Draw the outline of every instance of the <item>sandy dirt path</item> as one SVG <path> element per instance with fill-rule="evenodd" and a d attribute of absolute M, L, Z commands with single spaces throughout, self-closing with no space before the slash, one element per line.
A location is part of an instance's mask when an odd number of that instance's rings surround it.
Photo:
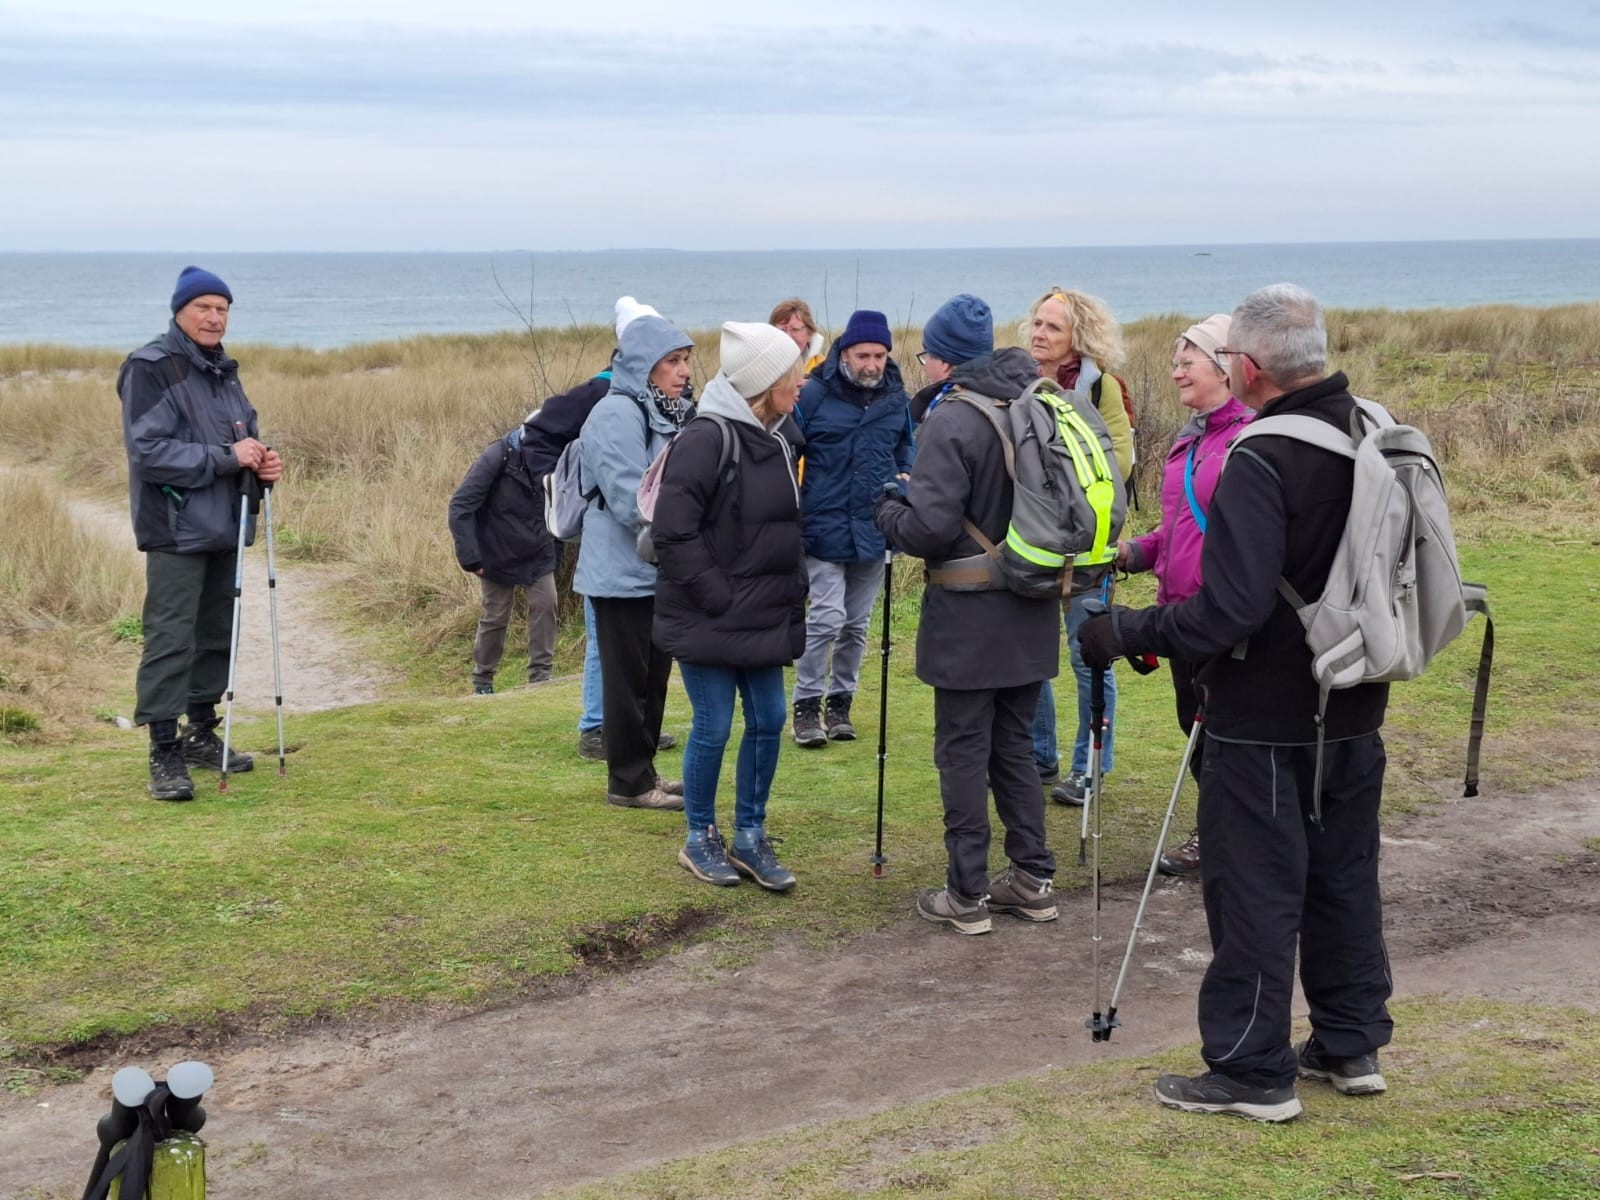
<path fill-rule="evenodd" d="M 239 1038 L 221 1046 L 146 1048 L 139 1061 L 164 1065 L 201 1049 L 220 1080 L 209 1098 L 212 1196 L 280 1200 L 386 1195 L 521 1197 L 767 1134 L 1068 1064 L 1118 1059 L 1195 1041 L 1194 994 L 1209 954 L 1196 882 L 1167 880 L 1157 887 L 1113 1042 L 1095 1044 L 1082 1027 L 1091 1005 L 1088 896 L 1064 896 L 1062 920 L 1039 927 L 999 917 L 992 935 L 966 939 L 914 919 L 825 952 L 784 941 L 740 971 L 716 971 L 704 946 L 628 974 L 600 976 L 573 994 L 442 1019 L 327 1028 L 277 1039 Z M 1384 842 L 1386 921 L 1400 996 L 1475 994 L 1600 1009 L 1600 858 L 1581 844 L 1600 835 L 1600 779 L 1543 794 L 1447 802 Z M 0 1196 L 65 1197 L 81 1190 L 115 1060 L 97 1066 L 83 1082 L 0 1102 Z M 1115 888 L 1105 903 L 1107 990 L 1132 918 L 1137 890 Z M 728 1057 L 760 1067 L 729 1075 Z M 1390 1068 L 1395 1090 L 1408 1086 L 1403 1069 Z M 1149 1078 L 1130 1072 L 1129 1087 L 1144 1090 Z"/>

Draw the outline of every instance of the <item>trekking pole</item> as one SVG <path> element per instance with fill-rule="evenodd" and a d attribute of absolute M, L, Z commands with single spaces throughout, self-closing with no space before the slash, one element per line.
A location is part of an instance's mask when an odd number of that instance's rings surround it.
<path fill-rule="evenodd" d="M 1111 1030 L 1120 1024 L 1116 1017 L 1118 1002 L 1134 954 L 1137 937 L 1143 926 L 1143 921 L 1182 787 L 1202 732 L 1202 714 L 1197 711 L 1156 842 L 1154 851 L 1121 966 L 1108 1003 L 1103 1037 L 1095 1034 L 1095 1040 L 1110 1040 Z"/>
<path fill-rule="evenodd" d="M 887 749 L 887 705 L 891 640 L 890 631 L 893 587 L 892 550 L 886 545 L 884 556 L 884 597 L 882 621 L 879 733 L 878 748 L 877 805 L 875 851 L 871 858 L 874 879 L 883 879 L 887 861 L 883 851 L 884 825 L 884 802 Z"/>
<path fill-rule="evenodd" d="M 241 488 L 234 579 L 229 661 L 225 702 L 223 745 L 220 766 L 219 792 L 228 792 L 228 768 L 230 751 L 232 710 L 234 701 L 237 664 L 240 636 L 244 554 L 247 524 L 251 498 L 248 488 Z"/>
<path fill-rule="evenodd" d="M 279 776 L 286 776 L 286 759 L 283 712 L 278 614 L 276 598 L 275 541 L 271 498 L 273 485 L 265 484 L 262 490 L 262 510 L 267 559 L 267 572 L 269 607 L 269 619 L 274 682 L 274 696 L 277 728 Z"/>
<path fill-rule="evenodd" d="M 1086 809 L 1091 802 L 1094 807 L 1092 870 L 1092 925 L 1091 929 L 1093 989 L 1093 1008 L 1091 1017 L 1086 1022 L 1094 1041 L 1109 1040 L 1113 1021 L 1102 1021 L 1100 954 L 1102 937 L 1100 925 L 1101 907 L 1101 855 L 1102 821 L 1101 792 L 1103 781 L 1101 759 L 1105 722 L 1105 671 L 1093 670 L 1091 676 L 1091 692 L 1092 760 L 1090 780 L 1091 785 L 1086 797 Z"/>

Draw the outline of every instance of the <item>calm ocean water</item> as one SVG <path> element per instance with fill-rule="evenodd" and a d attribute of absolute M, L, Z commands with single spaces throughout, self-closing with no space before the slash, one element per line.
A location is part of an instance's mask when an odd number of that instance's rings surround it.
<path fill-rule="evenodd" d="M 727 319 L 762 320 L 776 301 L 792 294 L 808 298 L 822 323 L 837 331 L 853 307 L 880 308 L 896 322 L 919 324 L 948 296 L 966 290 L 987 298 L 999 318 L 1020 318 L 1033 298 L 1054 284 L 1102 295 L 1123 321 L 1167 311 L 1200 315 L 1228 308 L 1257 286 L 1286 279 L 1308 286 L 1330 307 L 1454 307 L 1485 303 L 1541 305 L 1600 299 L 1600 239 L 1567 240 L 974 250 L 546 253 L 0 254 L 0 343 L 39 342 L 130 348 L 162 332 L 176 272 L 192 261 L 225 277 L 236 296 L 229 341 L 326 347 L 429 333 L 482 332 L 521 327 L 524 316 L 539 326 L 610 322 L 615 297 L 631 293 L 687 328 L 710 328 Z"/>

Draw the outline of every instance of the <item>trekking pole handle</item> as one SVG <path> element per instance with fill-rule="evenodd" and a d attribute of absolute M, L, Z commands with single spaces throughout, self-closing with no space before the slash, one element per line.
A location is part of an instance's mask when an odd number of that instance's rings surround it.
<path fill-rule="evenodd" d="M 1112 621 L 1116 634 L 1116 642 L 1119 647 L 1123 646 L 1120 619 L 1123 606 L 1110 606 L 1098 598 L 1088 598 L 1083 603 L 1084 610 L 1090 617 L 1108 615 Z M 1157 670 L 1159 666 L 1159 657 L 1153 653 L 1137 654 L 1124 650 L 1123 657 L 1138 674 L 1147 675 Z"/>

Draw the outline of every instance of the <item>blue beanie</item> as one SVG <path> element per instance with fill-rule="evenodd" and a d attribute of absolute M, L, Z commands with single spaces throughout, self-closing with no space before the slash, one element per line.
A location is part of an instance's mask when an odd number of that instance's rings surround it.
<path fill-rule="evenodd" d="M 924 327 L 922 340 L 925 351 L 954 367 L 994 351 L 992 312 L 983 299 L 964 293 L 953 297 L 936 310 Z"/>
<path fill-rule="evenodd" d="M 883 313 L 870 310 L 858 310 L 849 317 L 844 331 L 838 340 L 839 348 L 845 349 L 860 343 L 882 344 L 886 349 L 892 349 L 892 339 L 887 319 Z"/>
<path fill-rule="evenodd" d="M 220 277 L 197 266 L 187 266 L 180 273 L 171 301 L 171 312 L 176 313 L 200 295 L 220 295 L 232 303 L 234 298 L 228 287 Z"/>

